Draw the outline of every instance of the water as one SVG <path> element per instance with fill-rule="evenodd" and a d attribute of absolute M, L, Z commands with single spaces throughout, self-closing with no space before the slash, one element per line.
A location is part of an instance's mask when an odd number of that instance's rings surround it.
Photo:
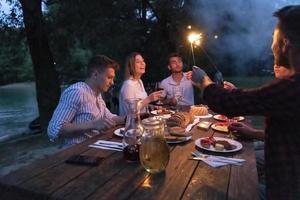
<path fill-rule="evenodd" d="M 11 135 L 15 135 L 19 134 L 23 132 L 27 129 L 30 122 L 38 116 L 38 110 L 36 98 L 36 92 L 34 83 L 16 83 L 18 84 L 13 84 L 2 86 L 0 86 L 0 140 L 6 137 Z"/>

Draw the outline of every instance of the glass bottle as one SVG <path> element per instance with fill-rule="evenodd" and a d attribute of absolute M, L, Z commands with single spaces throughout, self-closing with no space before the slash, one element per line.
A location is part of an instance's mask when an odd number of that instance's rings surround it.
<path fill-rule="evenodd" d="M 156 117 L 151 117 L 146 119 L 142 120 L 142 123 L 144 130 L 141 140 L 141 143 L 139 153 L 140 161 L 142 165 L 148 172 L 152 173 L 156 173 L 164 171 L 169 161 L 169 148 L 164 137 L 164 123 L 160 118 Z"/>
<path fill-rule="evenodd" d="M 123 153 L 125 160 L 129 161 L 130 162 L 138 161 L 139 159 L 139 149 L 140 139 L 142 135 L 143 130 L 140 121 L 139 108 L 139 104 L 140 100 L 138 99 L 130 99 L 126 101 L 127 111 L 128 115 L 126 116 L 126 120 L 124 133 L 123 140 Z"/>

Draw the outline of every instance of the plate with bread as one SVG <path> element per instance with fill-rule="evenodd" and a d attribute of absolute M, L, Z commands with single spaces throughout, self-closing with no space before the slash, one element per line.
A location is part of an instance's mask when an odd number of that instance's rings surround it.
<path fill-rule="evenodd" d="M 224 153 L 235 152 L 241 150 L 243 146 L 242 145 L 240 142 L 230 139 L 221 137 L 202 137 L 204 138 L 200 138 L 195 141 L 195 145 L 200 148 L 206 150 L 214 152 L 220 152 Z"/>
<path fill-rule="evenodd" d="M 174 127 L 169 128 L 169 134 L 167 135 L 165 135 L 166 142 L 169 144 L 175 144 L 182 143 L 188 141 L 192 138 L 192 136 L 186 132 L 184 128 L 176 126 Z"/>

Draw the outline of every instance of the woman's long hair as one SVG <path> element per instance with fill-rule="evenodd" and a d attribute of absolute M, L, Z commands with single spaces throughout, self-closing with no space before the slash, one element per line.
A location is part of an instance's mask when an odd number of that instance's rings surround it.
<path fill-rule="evenodd" d="M 130 76 L 134 76 L 136 75 L 135 64 L 135 59 L 137 55 L 142 55 L 138 52 L 133 52 L 128 56 L 127 57 L 125 63 L 126 70 L 125 71 L 125 80 L 127 80 Z"/>

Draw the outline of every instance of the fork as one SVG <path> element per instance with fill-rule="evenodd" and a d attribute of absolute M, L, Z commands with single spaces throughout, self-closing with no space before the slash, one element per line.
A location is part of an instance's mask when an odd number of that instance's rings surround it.
<path fill-rule="evenodd" d="M 240 164 L 245 161 L 244 159 L 232 158 L 221 156 L 214 156 L 201 153 L 200 152 L 196 150 L 196 151 L 190 153 L 194 156 L 196 157 L 209 158 L 210 158 L 217 161 L 221 161 L 223 160 L 232 162 L 236 163 L 240 163 Z"/>

